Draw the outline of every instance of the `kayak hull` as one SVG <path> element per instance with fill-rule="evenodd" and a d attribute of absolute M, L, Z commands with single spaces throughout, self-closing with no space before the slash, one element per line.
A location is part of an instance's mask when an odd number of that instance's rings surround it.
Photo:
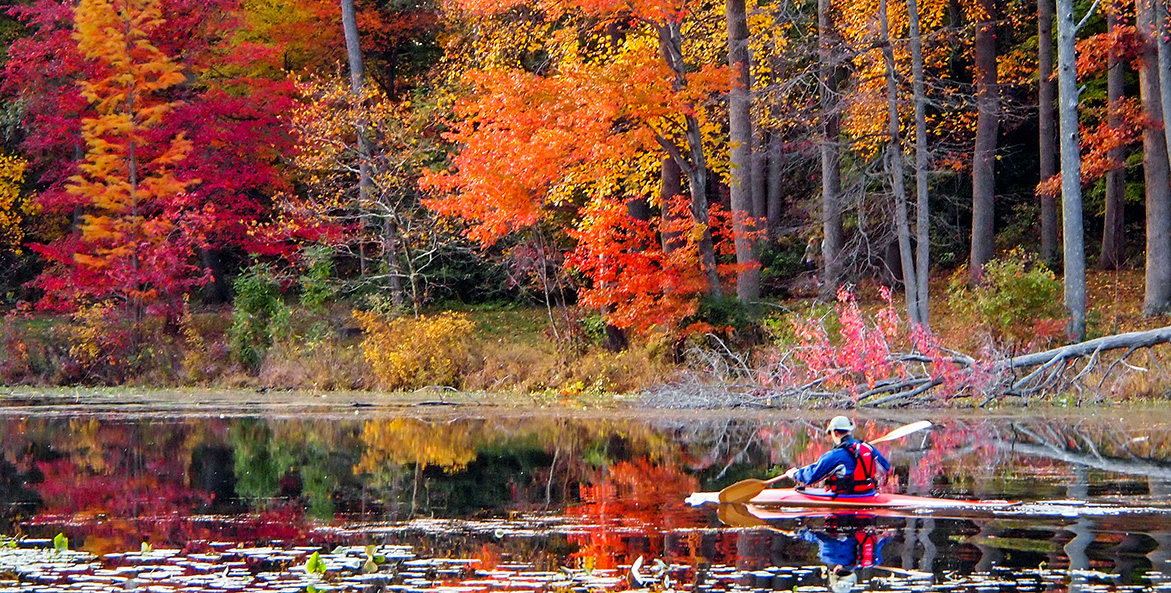
<path fill-rule="evenodd" d="M 766 489 L 746 503 L 763 507 L 849 508 L 919 508 L 923 509 L 950 508 L 990 508 L 1010 506 L 1019 503 L 1003 500 L 986 500 L 978 501 L 882 493 L 865 496 L 834 496 L 825 491 L 809 489 L 776 488 Z M 695 507 L 705 504 L 719 504 L 719 492 L 696 492 L 687 498 L 687 502 Z"/>

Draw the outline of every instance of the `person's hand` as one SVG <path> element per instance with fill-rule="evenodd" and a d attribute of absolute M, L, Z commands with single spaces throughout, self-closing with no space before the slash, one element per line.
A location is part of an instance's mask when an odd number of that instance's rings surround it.
<path fill-rule="evenodd" d="M 800 468 L 795 467 L 791 467 L 782 475 L 786 478 L 796 480 L 796 475 Z"/>

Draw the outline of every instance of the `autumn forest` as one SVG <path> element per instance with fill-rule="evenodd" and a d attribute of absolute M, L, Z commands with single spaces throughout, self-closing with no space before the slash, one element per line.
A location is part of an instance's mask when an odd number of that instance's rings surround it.
<path fill-rule="evenodd" d="M 1128 342 L 1022 362 L 1026 354 L 1140 327 L 1158 327 L 1171 305 L 1171 137 L 1164 133 L 1164 111 L 1171 111 L 1171 16 L 1166 2 L 1151 0 L 726 0 L 200 0 L 9 0 L 3 14 L 3 145 L 0 158 L 0 382 L 39 384 L 220 384 L 326 388 L 517 390 L 570 394 L 632 391 L 659 382 L 683 366 L 696 370 L 695 383 L 749 385 L 736 397 L 818 398 L 876 404 L 942 393 L 989 399 L 1060 392 L 1089 375 L 1103 393 L 1159 391 L 1151 377 L 1136 382 L 1124 357 L 1103 372 L 1098 351 L 1147 345 Z M 1104 271 L 1132 281 L 1109 298 L 1134 301 L 1134 326 L 1108 320 L 1086 300 Z M 1093 351 L 1080 373 L 1068 365 Z"/>

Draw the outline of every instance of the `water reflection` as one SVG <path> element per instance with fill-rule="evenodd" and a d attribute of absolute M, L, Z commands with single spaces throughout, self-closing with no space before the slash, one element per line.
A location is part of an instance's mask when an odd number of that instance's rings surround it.
<path fill-rule="evenodd" d="M 1047 588 L 1053 570 L 1064 571 L 1063 588 L 1074 574 L 1106 573 L 1109 583 L 1154 586 L 1151 574 L 1171 573 L 1170 433 L 1158 414 L 1109 418 L 940 419 L 935 430 L 883 448 L 895 466 L 893 488 L 924 495 L 1020 499 L 1032 503 L 1007 513 L 970 516 L 936 513 L 879 513 L 842 518 L 813 513 L 758 515 L 744 508 L 739 518 L 722 509 L 689 509 L 682 499 L 693 490 L 716 490 L 744 477 L 759 477 L 772 468 L 809 463 L 825 451 L 819 420 L 783 421 L 765 417 L 650 417 L 576 419 L 562 416 L 329 419 L 199 418 L 151 419 L 0 415 L 0 535 L 44 539 L 64 531 L 79 549 L 99 555 L 127 553 L 149 543 L 156 549 L 178 550 L 175 561 L 197 562 L 213 542 L 274 547 L 280 574 L 296 567 L 308 550 L 372 544 L 408 546 L 416 559 L 476 560 L 476 570 L 550 571 L 565 576 L 536 588 L 614 589 L 639 586 L 698 589 L 825 587 L 837 566 L 859 568 L 859 583 L 930 574 L 937 584 L 983 572 L 992 583 L 1000 570 L 1029 571 L 1039 590 Z M 869 559 L 842 562 L 828 552 L 834 541 L 871 552 Z M 862 436 L 882 434 L 906 420 L 861 422 Z M 456 581 L 492 580 L 466 569 Z M 573 575 L 599 575 L 607 584 L 587 583 Z M 1061 498 L 1092 504 L 1035 504 Z M 402 575 L 384 583 L 412 587 Z M 451 584 L 453 577 L 427 581 Z M 1104 579 L 1085 577 L 1086 586 Z"/>

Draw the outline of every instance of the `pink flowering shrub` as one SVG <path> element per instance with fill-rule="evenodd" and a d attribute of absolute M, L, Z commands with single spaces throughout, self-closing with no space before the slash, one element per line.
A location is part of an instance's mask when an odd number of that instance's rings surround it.
<path fill-rule="evenodd" d="M 790 329 L 794 338 L 790 359 L 783 353 L 772 353 L 770 363 L 776 367 L 784 359 L 791 361 L 784 373 L 772 373 L 789 387 L 806 388 L 816 385 L 831 391 L 847 393 L 856 402 L 877 394 L 923 393 L 936 388 L 937 397 L 950 398 L 961 393 L 980 392 L 991 380 L 990 365 L 957 355 L 940 345 L 937 337 L 925 328 L 904 323 L 895 310 L 891 291 L 884 287 L 879 291 L 884 304 L 871 318 L 863 313 L 852 293 L 844 288 L 838 291 L 835 312 L 838 329 L 835 336 L 826 330 L 827 321 L 819 318 L 793 319 Z"/>

